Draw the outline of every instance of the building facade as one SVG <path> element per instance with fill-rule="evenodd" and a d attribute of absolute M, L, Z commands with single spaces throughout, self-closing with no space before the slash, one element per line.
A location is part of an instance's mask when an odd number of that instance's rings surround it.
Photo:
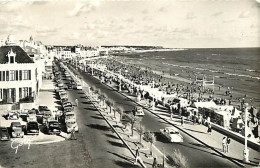
<path fill-rule="evenodd" d="M 41 73 L 38 68 L 38 64 L 32 60 L 24 50 L 19 46 L 12 43 L 7 42 L 5 46 L 0 47 L 0 104 L 14 103 L 21 102 L 33 102 L 38 94 L 40 86 L 41 80 Z"/>

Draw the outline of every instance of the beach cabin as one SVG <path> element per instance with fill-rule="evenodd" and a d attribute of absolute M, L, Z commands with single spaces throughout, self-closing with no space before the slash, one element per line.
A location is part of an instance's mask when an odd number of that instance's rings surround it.
<path fill-rule="evenodd" d="M 224 127 L 225 128 L 230 128 L 230 124 L 231 114 L 229 112 L 225 111 L 215 111 L 214 120 L 215 123 L 219 125 Z"/>

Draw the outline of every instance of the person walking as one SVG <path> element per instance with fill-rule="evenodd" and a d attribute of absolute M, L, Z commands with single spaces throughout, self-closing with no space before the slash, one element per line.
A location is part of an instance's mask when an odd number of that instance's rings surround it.
<path fill-rule="evenodd" d="M 228 136 L 227 141 L 227 154 L 229 151 L 229 146 L 231 142 L 231 140 Z"/>
<path fill-rule="evenodd" d="M 78 105 L 78 99 L 75 99 L 75 103 L 77 107 Z"/>
<path fill-rule="evenodd" d="M 181 126 L 183 126 L 184 122 L 184 117 L 182 115 L 181 120 Z"/>
<path fill-rule="evenodd" d="M 138 150 L 140 150 L 138 146 L 136 150 L 135 163 L 133 164 L 136 164 L 140 158 L 140 151 Z"/>
<path fill-rule="evenodd" d="M 227 151 L 227 137 L 223 137 L 222 142 L 223 152 L 226 153 Z"/>
<path fill-rule="evenodd" d="M 75 127 L 73 127 L 71 133 L 70 141 L 71 140 L 77 140 L 75 133 Z"/>
<path fill-rule="evenodd" d="M 207 131 L 209 135 L 210 133 L 210 136 L 212 131 L 211 124 L 212 123 L 208 123 L 208 130 Z"/>
<path fill-rule="evenodd" d="M 157 168 L 158 166 L 157 165 L 157 161 L 156 157 L 154 157 L 153 164 L 152 163 L 152 168 Z"/>

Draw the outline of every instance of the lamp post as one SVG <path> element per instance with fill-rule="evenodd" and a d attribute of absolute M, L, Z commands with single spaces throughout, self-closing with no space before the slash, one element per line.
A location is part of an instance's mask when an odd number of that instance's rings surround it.
<path fill-rule="evenodd" d="M 121 91 L 121 68 L 119 71 L 119 81 L 120 79 L 119 84 L 119 91 Z"/>
<path fill-rule="evenodd" d="M 94 67 L 93 62 L 92 60 L 91 65 L 92 63 L 91 68 L 91 73 L 93 77 L 93 65 Z"/>
<path fill-rule="evenodd" d="M 247 147 L 247 109 L 243 107 L 245 102 L 244 103 L 245 99 L 243 97 L 241 104 L 242 111 L 244 112 L 245 118 L 244 116 L 245 120 L 245 147 L 243 151 L 243 153 L 244 159 L 243 157 L 244 162 L 249 162 L 249 151 Z"/>
<path fill-rule="evenodd" d="M 153 90 L 152 91 L 153 94 L 152 95 L 153 99 L 152 110 L 156 109 L 155 108 L 154 95 L 154 79 L 153 77 L 152 86 Z"/>

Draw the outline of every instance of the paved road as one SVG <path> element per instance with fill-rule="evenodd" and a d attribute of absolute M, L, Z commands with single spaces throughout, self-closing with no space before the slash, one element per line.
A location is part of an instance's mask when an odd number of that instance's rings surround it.
<path fill-rule="evenodd" d="M 185 134 L 182 133 L 184 139 L 184 143 L 169 143 L 162 138 L 161 136 L 157 136 L 157 142 L 154 144 L 160 149 L 164 149 L 166 154 L 172 154 L 173 150 L 178 149 L 187 157 L 189 164 L 193 167 L 238 167 L 237 165 L 227 159 L 223 158 L 213 151 L 207 148 L 202 144 L 193 139 Z M 132 110 L 135 105 L 135 103 L 127 99 L 115 91 L 102 84 L 96 79 L 90 75 L 81 71 L 80 70 L 80 74 L 83 78 L 85 82 L 92 86 L 92 85 L 98 88 L 100 88 L 101 92 L 106 94 L 112 99 L 119 105 L 123 107 L 127 111 Z M 151 114 L 147 111 L 145 111 L 145 116 L 143 117 L 142 124 L 146 129 L 156 133 L 156 135 L 159 135 L 159 130 L 169 125 L 165 123 Z"/>

